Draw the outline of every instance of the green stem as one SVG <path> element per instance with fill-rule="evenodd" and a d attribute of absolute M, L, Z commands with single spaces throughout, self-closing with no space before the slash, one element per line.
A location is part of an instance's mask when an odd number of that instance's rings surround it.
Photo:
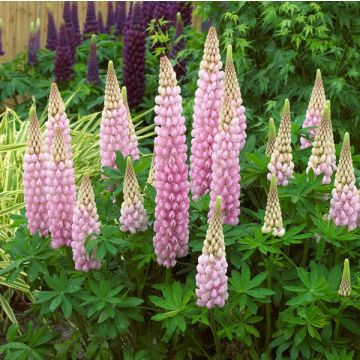
<path fill-rule="evenodd" d="M 165 274 L 165 278 L 164 282 L 167 283 L 170 281 L 171 277 L 171 268 L 166 268 Z"/>
<path fill-rule="evenodd" d="M 214 314 L 213 310 L 210 310 L 210 328 L 212 332 L 213 337 L 215 342 L 216 352 L 216 359 L 218 360 L 222 359 L 221 349 L 221 345 L 219 335 L 218 337 L 216 326 Z"/>
<path fill-rule="evenodd" d="M 310 244 L 310 243 L 309 239 L 306 239 L 304 245 L 303 253 L 301 262 L 301 266 L 304 267 L 305 267 L 306 264 L 308 259 L 308 255 Z"/>
<path fill-rule="evenodd" d="M 269 350 L 269 346 L 271 338 L 272 331 L 271 316 L 271 303 L 267 303 L 266 306 L 266 329 L 265 348 Z M 271 271 L 268 271 L 267 282 L 267 287 L 270 291 L 272 287 L 272 277 Z"/>
<path fill-rule="evenodd" d="M 337 339 L 339 334 L 341 320 L 344 309 L 342 305 L 340 307 L 339 313 L 335 320 L 335 326 L 334 335 L 334 339 Z"/>

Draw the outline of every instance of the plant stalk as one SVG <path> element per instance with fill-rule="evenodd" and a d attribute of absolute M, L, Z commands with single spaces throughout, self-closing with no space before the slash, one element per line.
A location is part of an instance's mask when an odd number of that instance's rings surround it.
<path fill-rule="evenodd" d="M 217 333 L 216 325 L 215 320 L 214 313 L 212 309 L 210 312 L 210 329 L 211 329 L 215 344 L 216 350 L 216 359 L 218 360 L 222 359 L 221 346 L 220 339 Z"/>
<path fill-rule="evenodd" d="M 267 303 L 266 306 L 266 328 L 265 347 L 267 349 L 269 349 L 269 345 L 271 340 L 272 331 L 271 314 L 271 303 Z M 271 271 L 268 271 L 267 282 L 267 288 L 271 290 L 272 286 L 272 277 Z"/>

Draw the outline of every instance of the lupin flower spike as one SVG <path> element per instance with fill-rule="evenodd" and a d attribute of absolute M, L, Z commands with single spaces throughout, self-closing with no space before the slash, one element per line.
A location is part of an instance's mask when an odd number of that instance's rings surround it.
<path fill-rule="evenodd" d="M 57 43 L 55 59 L 54 70 L 55 78 L 56 82 L 61 82 L 70 80 L 72 76 L 72 71 L 73 71 L 72 67 L 74 63 L 74 50 L 70 41 L 69 36 L 69 31 L 64 24 L 61 24 L 59 30 L 57 37 Z"/>
<path fill-rule="evenodd" d="M 224 237 L 222 223 L 221 197 L 216 198 L 215 208 L 208 228 L 201 255 L 199 256 L 198 261 L 196 279 L 196 287 L 197 305 L 202 307 L 205 306 L 209 309 L 216 306 L 223 307 L 228 297 L 227 286 L 227 281 L 228 279 L 226 274 L 228 265 L 226 259 Z"/>
<path fill-rule="evenodd" d="M 108 1 L 108 5 L 107 18 L 105 29 L 105 33 L 109 34 L 113 32 L 115 25 L 115 15 L 113 7 L 113 3 L 112 1 Z"/>
<path fill-rule="evenodd" d="M 273 117 L 269 119 L 268 132 L 268 137 L 266 149 L 266 156 L 268 156 L 270 157 L 275 147 L 276 135 L 276 129 Z"/>
<path fill-rule="evenodd" d="M 89 47 L 89 51 L 87 65 L 87 80 L 89 84 L 91 84 L 95 85 L 100 84 L 99 69 L 97 55 L 96 35 L 94 33 L 91 38 L 91 41 Z"/>
<path fill-rule="evenodd" d="M 342 278 L 339 287 L 338 294 L 341 296 L 345 297 L 350 296 L 352 291 L 351 282 L 350 269 L 349 260 L 345 258 L 344 262 Z"/>
<path fill-rule="evenodd" d="M 127 94 L 127 90 L 125 86 L 123 87 L 122 88 L 122 98 L 124 105 L 126 109 L 128 124 L 128 153 L 132 158 L 132 160 L 136 160 L 139 159 L 138 141 L 136 136 L 135 129 L 128 104 Z"/>
<path fill-rule="evenodd" d="M 78 195 L 76 206 L 74 211 L 72 227 L 72 239 L 71 244 L 75 266 L 75 270 L 87 272 L 92 269 L 99 269 L 101 265 L 94 254 L 89 255 L 85 249 L 84 242 L 89 235 L 93 241 L 94 235 L 100 235 L 100 227 L 95 200 L 95 198 L 90 179 L 88 176 L 84 176 L 81 183 Z"/>
<path fill-rule="evenodd" d="M 268 167 L 269 172 L 267 178 L 270 182 L 272 178 L 272 174 L 275 174 L 277 178 L 277 186 L 286 186 L 288 183 L 288 179 L 292 177 L 294 167 L 294 163 L 292 161 L 291 134 L 290 107 L 289 99 L 286 99 L 284 106 L 281 120 L 277 136 L 275 141 L 274 150 L 271 155 L 270 161 Z"/>
<path fill-rule="evenodd" d="M 116 1 L 115 20 L 115 35 L 123 35 L 123 33 L 126 17 L 126 2 L 122 1 Z M 144 3 L 143 1 L 143 5 L 144 7 Z"/>
<path fill-rule="evenodd" d="M 228 44 L 227 50 L 227 54 L 225 67 L 224 84 L 224 97 L 228 97 L 232 102 L 232 106 L 236 107 L 235 108 L 235 114 L 239 121 L 239 125 L 241 130 L 240 134 L 241 138 L 240 147 L 240 151 L 244 148 L 247 136 L 246 131 L 247 126 L 246 123 L 245 108 L 242 104 L 243 102 L 233 60 L 232 50 L 232 46 Z"/>
<path fill-rule="evenodd" d="M 38 231 L 39 231 L 40 236 L 46 236 L 48 233 L 48 218 L 46 202 L 45 186 L 46 174 L 46 163 L 44 154 L 42 151 L 42 143 L 40 125 L 36 113 L 36 109 L 34 105 L 30 109 L 27 141 L 28 143 L 24 158 L 23 166 L 24 170 L 23 179 L 24 197 L 26 208 L 26 215 L 28 222 L 28 228 L 32 236 Z"/>
<path fill-rule="evenodd" d="M 140 231 L 146 231 L 148 224 L 148 220 L 145 208 L 144 209 L 143 199 L 133 166 L 132 161 L 130 155 L 127 159 L 126 171 L 125 173 L 123 193 L 124 195 L 124 200 L 121 206 L 121 213 L 119 221 L 120 225 L 120 229 L 124 232 L 129 232 L 133 234 Z"/>
<path fill-rule="evenodd" d="M 55 51 L 56 50 L 57 42 L 57 31 L 54 18 L 50 8 L 48 10 L 48 21 L 47 30 L 46 49 L 47 49 L 51 51 Z"/>
<path fill-rule="evenodd" d="M 75 47 L 81 44 L 82 37 L 81 36 L 79 21 L 78 12 L 78 6 L 77 2 L 73 2 L 72 5 L 71 11 L 71 15 L 74 33 L 74 43 Z"/>
<path fill-rule="evenodd" d="M 311 155 L 308 162 L 308 166 L 306 170 L 308 174 L 310 169 L 313 169 L 315 175 L 318 176 L 322 173 L 324 175 L 322 181 L 323 184 L 329 184 L 331 181 L 331 176 L 336 168 L 336 157 L 334 141 L 331 120 L 330 100 L 326 102 L 321 115 L 321 120 L 317 130 L 313 144 L 312 151 Z"/>
<path fill-rule="evenodd" d="M 98 21 L 96 17 L 96 11 L 95 2 L 93 1 L 87 1 L 87 8 L 86 17 L 84 25 L 83 32 L 85 34 L 93 34 L 93 33 L 97 34 L 99 30 L 98 27 Z"/>
<path fill-rule="evenodd" d="M 213 145 L 215 136 L 218 131 L 221 102 L 223 91 L 223 75 L 222 66 L 216 29 L 211 27 L 208 33 L 204 47 L 204 51 L 203 58 L 200 64 L 200 69 L 198 75 L 197 89 L 195 95 L 193 118 L 193 122 L 190 163 L 190 183 L 192 194 L 192 198 L 195 200 L 210 190 Z"/>
<path fill-rule="evenodd" d="M 181 90 L 177 84 L 176 75 L 167 57 L 160 57 L 159 94 L 155 99 L 156 104 L 155 109 L 156 116 L 154 121 L 156 125 L 155 131 L 157 135 L 154 142 L 155 166 L 155 176 L 156 202 L 154 227 L 155 233 L 153 241 L 158 263 L 168 268 L 176 265 L 176 257 L 184 257 L 188 251 L 188 244 L 189 200 L 188 196 L 189 186 L 187 179 L 188 168 L 186 163 L 187 155 L 185 119 L 182 115 L 182 99 L 180 95 Z"/>
<path fill-rule="evenodd" d="M 332 191 L 332 197 L 330 204 L 329 219 L 333 219 L 336 226 L 347 226 L 349 231 L 353 230 L 357 227 L 357 223 L 360 207 L 360 200 L 359 193 L 355 185 L 355 177 L 351 154 L 349 133 L 345 133 L 338 166 L 335 177 L 334 187 Z"/>
<path fill-rule="evenodd" d="M 127 111 L 122 100 L 121 92 L 112 61 L 109 61 L 105 88 L 104 105 L 100 127 L 100 148 L 101 166 L 116 167 L 115 159 L 116 155 L 116 151 L 120 151 L 125 158 L 129 153 L 128 149 L 129 147 L 128 137 L 123 135 L 128 133 L 128 126 Z"/>
<path fill-rule="evenodd" d="M 51 148 L 51 159 L 47 162 L 46 185 L 46 195 L 48 210 L 49 224 L 49 228 L 52 238 L 51 243 L 53 248 L 56 249 L 62 246 L 70 246 L 72 238 L 72 230 L 73 216 L 76 199 L 75 177 L 72 160 L 69 157 L 66 140 L 62 128 L 56 128 Z"/>
<path fill-rule="evenodd" d="M 272 177 L 269 190 L 267 199 L 267 203 L 264 220 L 264 224 L 262 228 L 262 233 L 272 233 L 274 236 L 281 237 L 285 234 L 285 230 L 283 226 L 281 209 L 278 194 L 276 177 L 273 173 Z"/>
<path fill-rule="evenodd" d="M 239 158 L 240 146 L 242 139 L 242 131 L 239 120 L 236 116 L 236 112 L 233 101 L 229 97 L 224 97 L 220 115 L 220 121 L 219 130 L 215 137 L 213 148 L 212 161 L 212 179 L 210 187 L 210 209 L 208 221 L 211 220 L 216 200 L 218 196 L 222 196 L 223 223 L 235 225 L 239 222 L 240 208 L 240 167 Z"/>
<path fill-rule="evenodd" d="M 101 11 L 98 11 L 97 17 L 98 25 L 98 33 L 102 34 L 103 33 L 105 32 L 104 24 L 102 15 Z"/>
<path fill-rule="evenodd" d="M 151 163 L 147 180 L 147 183 L 154 187 L 155 187 L 155 156 L 155 152 L 152 156 L 152 158 Z"/>
<path fill-rule="evenodd" d="M 306 115 L 302 128 L 315 127 L 315 128 L 309 130 L 310 140 L 303 137 L 300 138 L 301 145 L 301 149 L 304 149 L 312 145 L 312 139 L 314 139 L 319 125 L 321 120 L 321 114 L 326 101 L 324 89 L 320 70 L 318 68 L 316 75 L 316 77 Z"/>
<path fill-rule="evenodd" d="M 37 54 L 38 48 L 37 33 L 34 22 L 31 22 L 30 25 L 27 54 L 27 64 L 32 66 L 38 64 L 38 59 Z"/>

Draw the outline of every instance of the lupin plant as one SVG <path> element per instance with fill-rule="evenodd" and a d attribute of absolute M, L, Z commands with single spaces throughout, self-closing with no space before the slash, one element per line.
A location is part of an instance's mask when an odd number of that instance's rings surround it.
<path fill-rule="evenodd" d="M 186 163 L 187 155 L 185 119 L 182 115 L 182 100 L 180 88 L 177 84 L 176 75 L 167 57 L 160 57 L 159 94 L 155 99 L 156 104 L 155 109 L 156 116 L 154 121 L 156 125 L 155 131 L 157 135 L 154 141 L 156 202 L 154 227 L 155 235 L 153 241 L 158 263 L 168 268 L 176 265 L 176 257 L 184 257 L 188 251 L 189 197 L 188 199 L 189 185 L 187 179 L 188 168 Z"/>
<path fill-rule="evenodd" d="M 347 226 L 348 230 L 350 231 L 356 228 L 360 209 L 360 199 L 358 191 L 355 184 L 355 178 L 350 146 L 350 138 L 348 133 L 345 133 L 338 166 L 336 172 L 334 186 L 330 203 L 329 218 L 334 220 L 336 226 Z"/>
<path fill-rule="evenodd" d="M 289 180 L 292 176 L 294 167 L 291 144 L 291 131 L 290 108 L 290 104 L 288 99 L 286 99 L 283 109 L 282 116 L 277 136 L 275 142 L 274 149 L 271 155 L 270 161 L 268 165 L 269 172 L 267 177 L 270 182 L 272 179 L 272 174 L 275 174 L 277 181 L 277 186 L 286 186 Z"/>
<path fill-rule="evenodd" d="M 0 56 L 3 56 L 5 53 L 3 49 L 2 39 L 2 35 L 3 21 L 4 20 L 0 19 Z"/>
<path fill-rule="evenodd" d="M 37 49 L 38 51 L 37 46 L 36 31 L 34 22 L 31 22 L 30 25 L 27 54 L 27 64 L 31 66 L 38 64 Z"/>
<path fill-rule="evenodd" d="M 129 145 L 128 138 L 123 135 L 128 133 L 128 125 L 127 112 L 123 102 L 121 92 L 112 61 L 109 61 L 105 87 L 104 105 L 100 127 L 100 150 L 101 166 L 116 167 L 115 160 L 117 150 L 121 151 L 121 152 L 125 158 L 129 152 L 128 149 Z"/>
<path fill-rule="evenodd" d="M 240 151 L 244 148 L 247 136 L 246 131 L 247 126 L 246 124 L 245 107 L 242 105 L 243 101 L 241 95 L 240 89 L 233 60 L 232 51 L 232 46 L 228 44 L 227 50 L 227 54 L 225 67 L 224 84 L 224 97 L 228 98 L 232 101 L 232 105 L 235 109 L 235 114 L 239 121 L 239 125 L 241 130 L 240 135 L 241 136 L 240 143 Z"/>
<path fill-rule="evenodd" d="M 178 1 L 177 4 L 177 12 L 180 12 L 183 20 L 184 26 L 188 26 L 192 24 L 192 15 L 193 9 L 192 2 L 190 1 Z"/>
<path fill-rule="evenodd" d="M 66 140 L 62 128 L 56 127 L 51 147 L 51 154 L 50 158 L 47 162 L 46 181 L 46 195 L 49 223 L 49 229 L 51 236 L 51 244 L 54 249 L 64 246 L 70 246 L 72 238 L 72 229 L 73 217 L 76 199 L 75 177 L 73 163 L 69 155 Z"/>
<path fill-rule="evenodd" d="M 36 18 L 35 27 L 35 45 L 36 51 L 40 50 L 41 46 L 41 35 L 40 22 L 40 18 Z"/>
<path fill-rule="evenodd" d="M 308 147 L 312 146 L 312 141 L 315 137 L 317 130 L 317 128 L 320 124 L 322 111 L 326 101 L 324 89 L 320 70 L 318 68 L 316 75 L 316 77 L 306 115 L 304 122 L 302 126 L 304 128 L 313 127 L 315 128 L 309 129 L 310 138 L 308 140 L 304 137 L 300 138 L 301 145 L 301 149 L 304 149 Z"/>
<path fill-rule="evenodd" d="M 97 17 L 98 25 L 98 33 L 102 34 L 103 33 L 105 32 L 104 23 L 101 11 L 98 11 Z"/>
<path fill-rule="evenodd" d="M 338 294 L 341 296 L 346 297 L 350 296 L 352 292 L 351 281 L 350 266 L 349 261 L 350 260 L 346 259 L 344 261 L 342 278 L 339 287 Z"/>
<path fill-rule="evenodd" d="M 51 51 L 55 51 L 57 46 L 57 31 L 53 15 L 51 11 L 50 7 L 48 7 L 48 17 L 47 30 L 46 49 L 47 49 Z"/>
<path fill-rule="evenodd" d="M 196 279 L 196 287 L 197 305 L 201 307 L 206 307 L 209 309 L 216 306 L 223 307 L 228 297 L 227 286 L 228 279 L 226 274 L 228 266 L 226 259 L 226 255 L 222 222 L 222 212 L 221 197 L 218 197 L 215 202 L 215 206 L 209 226 L 206 235 L 203 246 L 202 253 L 198 259 Z"/>
<path fill-rule="evenodd" d="M 322 112 L 320 123 L 317 129 L 312 148 L 312 152 L 308 162 L 308 165 L 306 170 L 308 173 L 310 169 L 313 169 L 315 175 L 318 176 L 323 174 L 322 184 L 329 184 L 331 181 L 331 176 L 336 168 L 336 155 L 333 134 L 331 119 L 330 101 L 326 101 L 325 105 Z"/>
<path fill-rule="evenodd" d="M 29 117 L 29 122 L 27 140 L 27 146 L 24 158 L 23 167 L 24 171 L 23 176 L 24 200 L 25 202 L 28 227 L 31 235 L 33 235 L 38 231 L 41 236 L 47 236 L 49 227 L 46 200 L 45 186 L 46 174 L 46 159 L 43 152 L 42 143 L 42 136 L 38 119 L 36 113 L 36 109 L 34 105 L 30 108 Z"/>
<path fill-rule="evenodd" d="M 117 1 L 116 3 L 115 18 L 115 35 L 123 35 L 124 28 L 125 24 L 126 14 L 126 2 L 121 1 Z"/>
<path fill-rule="evenodd" d="M 105 33 L 109 34 L 113 32 L 114 31 L 115 23 L 115 15 L 113 7 L 113 3 L 112 1 L 108 1 L 108 5 L 107 18 L 105 29 L 104 28 Z"/>
<path fill-rule="evenodd" d="M 72 76 L 73 67 L 74 59 L 71 46 L 70 45 L 68 35 L 68 31 L 65 24 L 61 24 L 59 30 L 57 37 L 57 43 L 55 61 L 54 67 L 55 81 L 58 82 L 68 81 Z"/>
<path fill-rule="evenodd" d="M 155 1 L 147 1 L 142 3 L 143 16 L 146 29 L 148 27 L 150 23 L 153 18 L 153 14 L 155 5 Z"/>
<path fill-rule="evenodd" d="M 268 136 L 266 150 L 266 156 L 272 157 L 271 156 L 271 155 L 275 147 L 276 135 L 276 129 L 273 117 L 269 119 L 268 132 Z"/>
<path fill-rule="evenodd" d="M 87 6 L 86 17 L 84 25 L 83 32 L 85 34 L 97 34 L 99 30 L 98 25 L 98 21 L 96 17 L 96 13 L 95 2 L 93 1 L 87 1 Z"/>
<path fill-rule="evenodd" d="M 70 1 L 65 1 L 64 4 L 63 15 L 63 19 L 66 27 L 67 33 L 67 39 L 69 47 L 71 51 L 71 63 L 75 65 L 76 59 L 76 47 L 75 30 L 73 24 L 71 5 Z"/>
<path fill-rule="evenodd" d="M 192 197 L 195 200 L 210 190 L 213 145 L 215 136 L 218 131 L 221 100 L 223 92 L 223 75 L 222 66 L 216 29 L 212 26 L 208 32 L 204 47 L 204 51 L 198 75 L 197 89 L 195 95 L 193 118 L 193 122 L 190 163 L 190 174 Z"/>
<path fill-rule="evenodd" d="M 72 2 L 71 13 L 72 22 L 74 34 L 74 45 L 75 47 L 81 44 L 81 40 L 82 40 L 79 22 L 78 11 L 78 6 L 77 2 Z"/>
<path fill-rule="evenodd" d="M 79 271 L 83 271 L 87 272 L 92 269 L 99 269 L 101 265 L 94 254 L 89 255 L 86 251 L 84 245 L 86 238 L 90 236 L 90 239 L 93 240 L 94 236 L 100 234 L 100 228 L 99 219 L 96 206 L 94 193 L 92 188 L 90 179 L 88 176 L 84 176 L 81 183 L 73 216 L 72 229 L 72 238 L 71 245 L 73 254 L 73 258 L 75 265 L 75 269 Z"/>
<path fill-rule="evenodd" d="M 210 221 L 213 215 L 217 198 L 221 195 L 222 201 L 222 207 L 223 223 L 235 225 L 239 222 L 240 208 L 240 170 L 239 155 L 242 139 L 242 129 L 240 125 L 239 119 L 236 115 L 234 104 L 231 98 L 224 97 L 220 113 L 220 120 L 219 129 L 215 137 L 213 148 L 212 161 L 212 178 L 210 188 L 210 209 L 208 221 Z"/>
<path fill-rule="evenodd" d="M 277 180 L 275 175 L 273 173 L 268 194 L 264 220 L 264 224 L 262 227 L 262 233 L 272 233 L 274 236 L 281 237 L 285 234 L 285 230 L 283 226 L 282 215 L 278 194 L 277 185 Z"/>
<path fill-rule="evenodd" d="M 96 85 L 100 84 L 99 69 L 97 55 L 96 36 L 94 33 L 91 38 L 91 41 L 89 47 L 89 51 L 87 65 L 87 82 L 90 84 Z"/>
<path fill-rule="evenodd" d="M 133 234 L 137 232 L 142 232 L 146 230 L 148 226 L 148 220 L 146 211 L 144 207 L 144 202 L 132 163 L 130 155 L 127 160 L 124 182 L 123 192 L 124 198 L 123 202 L 121 206 L 121 213 L 119 221 L 121 231 L 125 232 L 129 232 Z"/>

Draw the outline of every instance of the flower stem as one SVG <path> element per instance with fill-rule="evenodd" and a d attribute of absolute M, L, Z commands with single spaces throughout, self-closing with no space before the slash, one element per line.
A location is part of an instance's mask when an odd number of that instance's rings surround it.
<path fill-rule="evenodd" d="M 166 268 L 165 275 L 165 277 L 164 282 L 167 283 L 170 281 L 171 277 L 171 268 Z"/>
<path fill-rule="evenodd" d="M 271 338 L 272 331 L 271 316 L 271 303 L 267 303 L 266 306 L 266 328 L 265 347 L 267 349 L 269 349 L 269 346 Z M 267 282 L 267 287 L 270 291 L 272 287 L 272 277 L 271 271 L 268 271 Z"/>
<path fill-rule="evenodd" d="M 215 342 L 216 352 L 216 359 L 218 360 L 222 359 L 221 349 L 221 345 L 219 335 L 218 337 L 216 326 L 214 314 L 213 310 L 210 310 L 210 328 L 212 332 L 213 337 Z"/>

